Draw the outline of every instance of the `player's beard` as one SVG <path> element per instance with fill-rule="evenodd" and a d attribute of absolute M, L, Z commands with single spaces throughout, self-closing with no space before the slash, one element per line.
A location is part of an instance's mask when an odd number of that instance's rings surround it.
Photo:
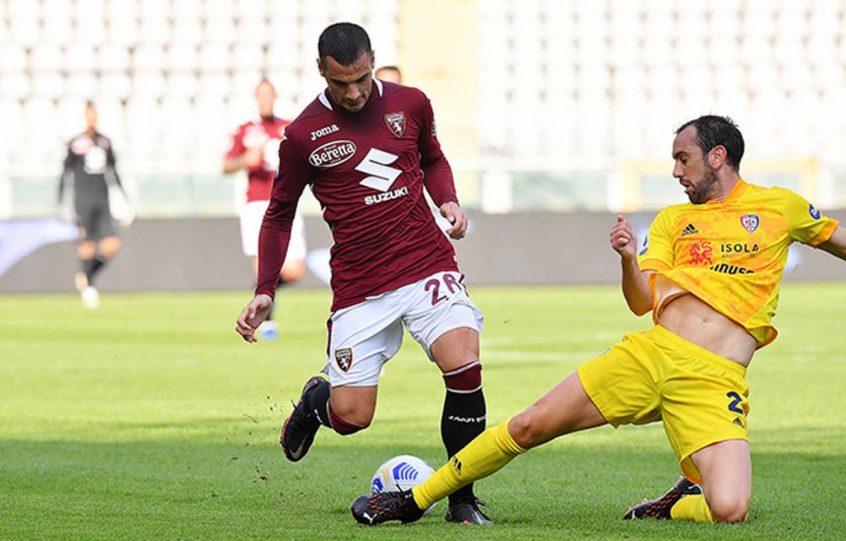
<path fill-rule="evenodd" d="M 705 161 L 705 173 L 702 179 L 693 185 L 693 190 L 689 196 L 690 202 L 694 204 L 703 204 L 711 199 L 718 192 L 718 182 L 716 173 L 712 167 Z"/>

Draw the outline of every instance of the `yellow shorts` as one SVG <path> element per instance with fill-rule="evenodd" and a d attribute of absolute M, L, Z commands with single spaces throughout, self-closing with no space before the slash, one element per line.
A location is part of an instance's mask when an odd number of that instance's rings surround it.
<path fill-rule="evenodd" d="M 708 351 L 683 339 L 660 326 L 656 326 L 649 330 L 628 335 L 602 355 L 580 366 L 578 372 L 582 384 L 591 399 L 608 422 L 616 427 L 623 424 L 643 424 L 663 420 L 665 431 L 685 475 L 694 482 L 701 482 L 700 475 L 689 458 L 691 454 L 711 444 L 728 440 L 748 440 L 747 415 L 749 411 L 748 388 L 745 382 L 745 367 Z"/>

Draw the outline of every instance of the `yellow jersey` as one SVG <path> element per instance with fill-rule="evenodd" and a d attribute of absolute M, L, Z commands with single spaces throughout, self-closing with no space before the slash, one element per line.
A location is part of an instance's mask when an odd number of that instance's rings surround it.
<path fill-rule="evenodd" d="M 653 292 L 653 320 L 657 323 L 661 311 L 671 299 L 683 294 L 692 293 L 722 314 L 743 326 L 757 341 L 759 349 L 776 339 L 777 332 L 770 322 L 777 306 L 780 284 L 791 243 L 795 240 L 815 247 L 828 240 L 839 224 L 836 220 L 828 218 L 802 197 L 784 188 L 765 188 L 739 180 L 724 201 L 696 204 L 688 203 L 668 206 L 657 215 L 640 247 L 638 258 L 641 271 L 653 271 L 649 281 Z"/>

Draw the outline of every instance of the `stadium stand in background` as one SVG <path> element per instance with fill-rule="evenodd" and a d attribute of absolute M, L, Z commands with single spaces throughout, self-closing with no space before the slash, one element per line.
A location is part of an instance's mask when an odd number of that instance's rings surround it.
<path fill-rule="evenodd" d="M 744 173 L 760 183 L 786 185 L 827 208 L 846 207 L 846 117 L 839 113 L 846 101 L 846 0 L 567 0 L 476 0 L 476 48 L 442 60 L 470 65 L 478 75 L 476 109 L 467 111 L 477 134 L 472 152 L 448 150 L 457 169 L 476 181 L 459 185 L 465 206 L 489 211 L 654 209 L 667 204 L 671 132 L 682 121 L 710 111 L 734 117 L 748 139 Z M 254 111 L 250 89 L 264 75 L 276 85 L 280 97 L 276 109 L 284 116 L 293 116 L 323 88 L 316 70 L 314 43 L 322 27 L 341 19 L 363 24 L 372 35 L 378 65 L 393 63 L 415 70 L 401 39 L 422 21 L 402 17 L 404 0 L 0 0 L 0 218 L 46 215 L 52 212 L 55 178 L 65 143 L 77 130 L 84 101 L 96 101 L 102 129 L 112 137 L 140 217 L 234 215 L 235 185 L 217 171 L 227 142 L 223 136 Z M 426 74 L 416 73 L 414 83 L 427 90 Z M 449 126 L 441 126 L 447 142 Z"/>

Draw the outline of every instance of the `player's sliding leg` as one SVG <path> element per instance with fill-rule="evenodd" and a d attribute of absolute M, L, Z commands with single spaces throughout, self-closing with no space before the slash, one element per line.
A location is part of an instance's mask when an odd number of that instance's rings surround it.
<path fill-rule="evenodd" d="M 533 405 L 507 422 L 487 430 L 454 456 L 450 461 L 425 482 L 409 491 L 361 496 L 352 503 L 351 512 L 357 521 L 364 524 L 377 524 L 391 520 L 410 522 L 422 517 L 422 511 L 441 499 L 474 481 L 490 475 L 505 466 L 516 456 L 535 446 L 540 445 L 560 435 L 605 424 L 605 420 L 584 391 L 577 374 L 573 373 Z M 416 510 L 408 503 L 408 493 L 412 495 Z"/>

